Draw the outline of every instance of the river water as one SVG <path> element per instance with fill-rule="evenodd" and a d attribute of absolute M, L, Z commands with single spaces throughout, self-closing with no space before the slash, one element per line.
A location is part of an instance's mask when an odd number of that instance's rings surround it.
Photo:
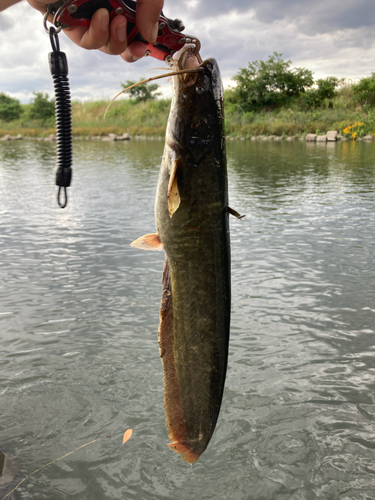
<path fill-rule="evenodd" d="M 66 210 L 57 207 L 53 168 L 55 145 L 44 141 L 0 142 L 0 448 L 20 469 L 11 483 L 0 486 L 0 499 L 30 473 L 95 439 L 103 438 L 34 473 L 8 499 L 86 500 L 123 499 L 132 500 L 199 499 L 190 467 L 168 448 L 163 405 L 163 379 L 157 341 L 157 332 L 163 261 L 162 252 L 146 252 L 129 247 L 131 241 L 154 230 L 153 204 L 163 142 L 75 142 L 74 177 Z M 208 448 L 193 469 L 202 500 L 256 500 L 375 499 L 375 144 L 347 142 L 330 145 L 280 142 L 228 142 L 229 197 L 231 206 L 247 217 L 241 221 L 231 217 L 232 277 L 232 318 L 229 363 L 225 393 L 218 425 Z M 128 427 L 133 429 L 133 437 L 122 447 L 122 435 Z"/>

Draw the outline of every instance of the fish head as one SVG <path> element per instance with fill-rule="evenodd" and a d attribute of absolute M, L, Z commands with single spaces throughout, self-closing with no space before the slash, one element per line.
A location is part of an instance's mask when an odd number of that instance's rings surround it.
<path fill-rule="evenodd" d="M 185 46 L 176 56 L 175 69 L 197 69 L 194 73 L 181 74 L 173 76 L 173 94 L 171 112 L 167 130 L 167 139 L 174 143 L 181 154 L 188 156 L 193 164 L 198 164 L 218 143 L 218 137 L 222 136 L 223 140 L 218 144 L 224 143 L 224 116 L 223 103 L 224 92 L 219 68 L 215 59 L 210 58 L 200 63 L 194 54 L 193 49 Z"/>

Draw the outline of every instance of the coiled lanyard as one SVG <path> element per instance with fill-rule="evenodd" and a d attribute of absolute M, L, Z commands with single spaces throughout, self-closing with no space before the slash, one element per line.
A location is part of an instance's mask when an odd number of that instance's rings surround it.
<path fill-rule="evenodd" d="M 72 132 L 71 101 L 68 74 L 68 67 L 66 54 L 60 50 L 58 35 L 62 28 L 53 26 L 47 28 L 46 23 L 49 12 L 47 11 L 44 17 L 44 25 L 45 29 L 49 35 L 53 52 L 49 53 L 49 65 L 54 84 L 55 98 L 55 113 L 56 127 L 57 149 L 57 161 L 56 184 L 59 188 L 57 198 L 58 203 L 61 208 L 65 208 L 68 202 L 67 189 L 70 185 L 72 177 Z M 63 199 L 60 198 L 63 191 Z"/>

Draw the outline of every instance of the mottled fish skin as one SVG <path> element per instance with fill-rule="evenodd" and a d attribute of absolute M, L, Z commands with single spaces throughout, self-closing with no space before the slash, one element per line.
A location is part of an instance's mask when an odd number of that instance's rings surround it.
<path fill-rule="evenodd" d="M 230 320 L 230 250 L 228 212 L 228 194 L 223 107 L 223 90 L 218 64 L 213 58 L 202 62 L 196 75 L 187 77 L 189 82 L 184 84 L 184 77 L 174 76 L 174 92 L 167 130 L 165 147 L 158 182 L 155 210 L 157 234 L 165 250 L 166 257 L 163 275 L 163 287 L 159 331 L 159 345 L 164 371 L 164 397 L 167 427 L 172 449 L 181 454 L 183 459 L 191 463 L 195 462 L 206 448 L 212 436 L 218 417 L 222 399 L 227 366 Z"/>

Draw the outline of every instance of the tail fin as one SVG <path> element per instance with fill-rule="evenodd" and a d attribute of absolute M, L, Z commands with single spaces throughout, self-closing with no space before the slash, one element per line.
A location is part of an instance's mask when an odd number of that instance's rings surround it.
<path fill-rule="evenodd" d="M 199 459 L 200 455 L 191 450 L 187 445 L 175 441 L 175 442 L 167 444 L 167 446 L 177 453 L 182 455 L 183 460 L 191 464 L 195 463 L 198 459 Z"/>

